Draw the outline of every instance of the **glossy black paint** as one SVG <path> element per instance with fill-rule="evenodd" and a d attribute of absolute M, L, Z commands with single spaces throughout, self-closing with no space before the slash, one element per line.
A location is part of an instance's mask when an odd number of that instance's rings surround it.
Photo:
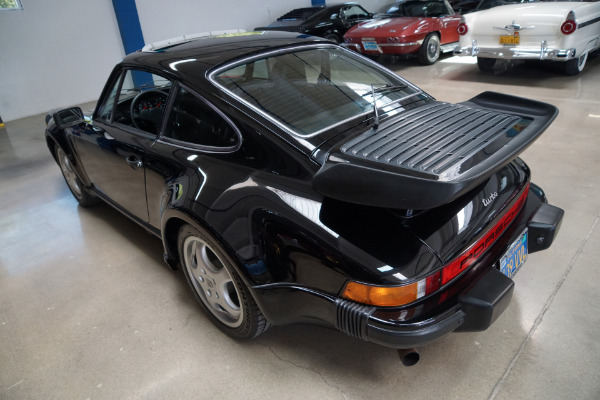
<path fill-rule="evenodd" d="M 415 281 L 440 268 L 472 244 L 504 214 L 531 179 L 528 167 L 518 157 L 508 161 L 460 197 L 432 210 L 405 210 L 357 204 L 325 196 L 314 188 L 313 180 L 333 147 L 370 129 L 373 122 L 368 116 L 348 122 L 318 136 L 300 140 L 284 132 L 270 121 L 219 89 L 206 78 L 212 70 L 225 63 L 276 49 L 315 45 L 330 46 L 327 41 L 296 35 L 272 32 L 264 35 L 201 40 L 150 53 L 138 52 L 128 56 L 115 67 L 101 96 L 98 107 L 90 121 L 59 128 L 51 117 L 46 132 L 48 145 L 53 155 L 60 146 L 70 158 L 86 188 L 162 239 L 167 263 L 173 268 L 178 267 L 177 232 L 183 223 L 209 231 L 236 262 L 235 266 L 268 321 L 275 325 L 301 322 L 326 325 L 363 339 L 398 348 L 424 344 L 460 327 L 467 317 L 459 301 L 460 294 L 487 269 L 491 268 L 532 219 L 550 224 L 540 230 L 558 230 L 561 218 L 533 218 L 546 200 L 541 190 L 531 190 L 524 209 L 503 235 L 477 263 L 442 291 L 407 306 L 390 308 L 379 308 L 351 302 L 339 297 L 348 280 L 381 285 L 399 285 L 399 275 L 407 282 Z M 194 91 L 220 112 L 239 133 L 241 140 L 233 149 L 219 150 L 177 142 L 164 136 L 163 129 L 156 135 L 102 120 L 98 112 L 121 71 L 133 67 L 158 74 L 173 81 L 172 93 L 182 85 Z M 497 194 L 490 207 L 482 205 L 492 192 Z M 434 101 L 424 93 L 422 105 Z"/>
<path fill-rule="evenodd" d="M 268 26 L 260 27 L 255 28 L 255 31 L 282 31 L 295 32 L 322 37 L 332 40 L 337 43 L 341 43 L 344 34 L 353 26 L 363 21 L 370 19 L 373 15 L 357 3 L 353 2 L 319 7 L 312 7 L 294 10 L 282 16 Z M 359 7 L 365 15 L 358 17 L 345 18 L 344 14 L 344 10 L 350 7 Z"/>

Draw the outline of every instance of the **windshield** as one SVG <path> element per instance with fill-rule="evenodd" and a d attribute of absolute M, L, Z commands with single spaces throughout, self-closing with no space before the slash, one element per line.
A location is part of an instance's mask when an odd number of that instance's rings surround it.
<path fill-rule="evenodd" d="M 249 61 L 220 69 L 210 75 L 217 84 L 271 119 L 298 135 L 305 137 L 316 135 L 322 131 L 361 115 L 374 112 L 374 100 L 381 113 L 399 113 L 408 100 L 417 101 L 421 91 L 398 76 L 357 55 L 338 47 L 330 46 L 275 53 L 266 57 L 254 58 Z"/>
<path fill-rule="evenodd" d="M 413 0 L 411 1 L 399 1 L 386 6 L 380 10 L 380 13 L 387 14 L 384 16 L 399 17 L 426 17 L 439 16 L 443 14 L 448 14 L 448 11 L 443 1 L 444 0 L 435 0 L 427 1 Z"/>

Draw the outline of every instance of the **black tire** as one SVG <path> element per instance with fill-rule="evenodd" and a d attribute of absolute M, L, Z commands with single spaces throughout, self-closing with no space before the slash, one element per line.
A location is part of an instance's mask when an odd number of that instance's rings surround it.
<path fill-rule="evenodd" d="M 574 76 L 578 74 L 582 71 L 585 66 L 588 56 L 588 51 L 579 57 L 569 60 L 565 62 L 565 74 L 569 76 Z"/>
<path fill-rule="evenodd" d="M 81 207 L 88 207 L 98 203 L 99 199 L 94 195 L 87 191 L 87 190 L 77 175 L 69 158 L 62 148 L 57 146 L 56 154 L 59 166 L 69 189 Z"/>
<path fill-rule="evenodd" d="M 248 339 L 253 338 L 264 332 L 270 325 L 263 315 L 245 284 L 239 276 L 233 266 L 233 261 L 219 243 L 208 233 L 197 229 L 189 225 L 185 225 L 180 228 L 178 236 L 178 250 L 184 276 L 196 299 L 205 313 L 220 330 L 232 337 L 240 339 Z"/>
<path fill-rule="evenodd" d="M 477 63 L 480 70 L 484 72 L 492 72 L 496 64 L 497 60 L 497 59 L 493 58 L 477 57 Z"/>
<path fill-rule="evenodd" d="M 440 39 L 437 34 L 433 33 L 429 33 L 426 37 L 420 47 L 418 53 L 418 58 L 420 63 L 424 65 L 431 65 L 435 63 L 439 58 L 440 54 Z"/>
<path fill-rule="evenodd" d="M 340 44 L 342 40 L 341 39 L 338 35 L 333 33 L 329 33 L 324 36 L 324 38 L 332 41 L 338 44 Z"/>

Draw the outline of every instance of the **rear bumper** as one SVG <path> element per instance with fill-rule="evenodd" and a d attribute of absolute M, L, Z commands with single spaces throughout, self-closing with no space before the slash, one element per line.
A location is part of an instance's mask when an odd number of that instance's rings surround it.
<path fill-rule="evenodd" d="M 384 346 L 395 348 L 409 348 L 423 346 L 453 331 L 479 331 L 487 329 L 507 308 L 512 296 L 514 285 L 513 281 L 492 267 L 488 267 L 478 276 L 476 280 L 459 295 L 457 304 L 442 313 L 428 319 L 411 323 L 398 323 L 384 317 L 394 315 L 389 313 L 378 313 L 374 311 L 364 319 L 365 323 L 362 332 L 344 332 Z M 339 330 L 344 330 L 342 326 L 338 326 Z M 395 314 L 400 316 L 402 312 Z"/>
<path fill-rule="evenodd" d="M 476 40 L 473 40 L 471 46 L 465 47 L 458 47 L 454 50 L 454 54 L 460 56 L 475 56 L 485 58 L 523 59 L 536 59 L 543 60 L 566 61 L 576 57 L 576 49 L 572 48 L 568 49 L 557 49 L 548 47 L 547 42 L 543 41 L 539 43 L 539 47 L 535 48 L 512 47 L 508 46 L 490 47 L 479 47 Z"/>
<path fill-rule="evenodd" d="M 467 273 L 455 287 L 448 289 L 449 295 L 442 294 L 427 300 L 435 306 L 423 304 L 410 309 L 390 311 L 361 305 L 343 300 L 337 301 L 337 328 L 350 335 L 385 346 L 395 348 L 409 348 L 423 346 L 453 331 L 482 331 L 488 328 L 507 308 L 511 300 L 514 288 L 514 281 L 501 273 L 496 267 L 497 260 L 492 263 L 486 262 Z M 564 213 L 561 209 L 543 202 L 531 216 L 526 224 L 529 234 L 528 248 L 530 253 L 548 248 L 552 243 L 559 229 Z M 418 318 L 412 321 L 405 316 L 418 312 L 419 307 L 428 307 L 439 310 L 447 300 L 445 310 L 425 318 Z M 520 232 L 518 227 L 514 232 Z M 405 319 L 410 322 L 399 321 Z"/>

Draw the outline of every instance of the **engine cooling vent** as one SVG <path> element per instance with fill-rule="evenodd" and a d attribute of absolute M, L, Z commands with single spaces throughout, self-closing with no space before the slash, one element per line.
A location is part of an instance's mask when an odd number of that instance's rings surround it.
<path fill-rule="evenodd" d="M 342 146 L 341 152 L 372 161 L 430 174 L 441 175 L 466 160 L 473 157 L 482 151 L 489 154 L 502 147 L 511 136 L 509 131 L 522 121 L 521 117 L 461 105 L 437 102 L 405 112 L 400 119 L 387 126 L 383 127 L 374 134 L 370 132 L 360 135 Z"/>
<path fill-rule="evenodd" d="M 336 328 L 348 335 L 361 339 L 364 339 L 367 319 L 374 310 L 374 307 L 344 300 L 338 300 L 336 305 L 337 307 L 337 315 Z"/>

